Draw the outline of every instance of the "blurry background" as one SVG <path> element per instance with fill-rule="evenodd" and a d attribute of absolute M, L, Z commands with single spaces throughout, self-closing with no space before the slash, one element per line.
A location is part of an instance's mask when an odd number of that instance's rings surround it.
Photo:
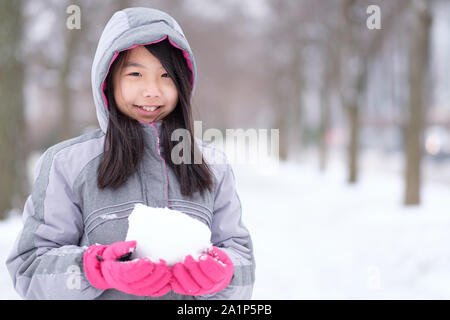
<path fill-rule="evenodd" d="M 1 0 L 0 5 L 0 166 L 2 173 L 0 186 L 0 258 L 4 261 L 21 226 L 20 217 L 26 197 L 30 195 L 36 159 L 50 146 L 98 127 L 91 89 L 91 66 L 99 38 L 106 23 L 115 11 L 132 6 L 152 7 L 168 12 L 180 23 L 194 52 L 198 68 L 198 83 L 193 101 L 194 119 L 203 121 L 203 129 L 216 128 L 224 132 L 229 128 L 279 129 L 279 168 L 274 172 L 248 165 L 234 166 L 238 191 L 242 202 L 244 222 L 253 236 L 257 267 L 254 299 L 363 298 L 450 298 L 450 196 L 450 0 L 300 0 L 296 1 L 268 0 L 169 0 L 149 1 L 127 0 Z M 17 298 L 3 262 L 0 266 L 0 298 Z M 81 8 L 81 29 L 66 28 L 67 9 L 73 3 Z M 377 13 L 371 5 L 379 7 L 380 29 L 371 28 Z"/>

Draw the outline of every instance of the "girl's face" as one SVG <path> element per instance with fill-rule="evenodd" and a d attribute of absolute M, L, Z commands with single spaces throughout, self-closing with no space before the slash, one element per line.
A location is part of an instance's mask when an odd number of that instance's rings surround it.
<path fill-rule="evenodd" d="M 118 68 L 116 73 L 113 76 L 114 96 L 118 109 L 124 114 L 131 118 L 139 121 L 143 123 L 153 122 L 164 118 L 174 110 L 178 102 L 178 92 L 174 83 L 157 58 L 153 55 L 143 46 L 139 46 L 131 49 L 125 62 L 122 68 Z M 154 107 L 159 107 L 154 110 Z"/>

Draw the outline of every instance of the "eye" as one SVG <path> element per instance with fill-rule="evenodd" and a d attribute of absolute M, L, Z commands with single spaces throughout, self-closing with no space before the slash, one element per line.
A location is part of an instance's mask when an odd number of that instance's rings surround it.
<path fill-rule="evenodd" d="M 129 74 L 131 76 L 137 75 L 139 76 L 142 75 L 138 72 L 134 72 Z"/>
<path fill-rule="evenodd" d="M 162 77 L 170 78 L 168 77 L 170 77 L 168 73 L 164 73 L 163 75 L 162 73 Z"/>

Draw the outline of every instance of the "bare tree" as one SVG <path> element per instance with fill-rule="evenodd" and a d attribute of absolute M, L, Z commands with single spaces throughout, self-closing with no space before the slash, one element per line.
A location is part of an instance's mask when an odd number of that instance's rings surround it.
<path fill-rule="evenodd" d="M 342 14 L 343 20 L 342 27 L 339 32 L 339 37 L 342 43 L 340 52 L 342 61 L 340 71 L 341 77 L 341 102 L 346 112 L 350 129 L 349 130 L 348 165 L 348 182 L 353 183 L 357 181 L 358 175 L 358 168 L 360 129 L 360 123 L 361 113 L 366 99 L 369 62 L 376 57 L 382 48 L 387 35 L 393 28 L 399 15 L 406 7 L 409 2 L 401 0 L 391 3 L 384 3 L 384 12 L 381 30 L 369 30 L 366 25 L 366 8 L 372 3 L 366 0 L 343 0 L 342 5 Z"/>
<path fill-rule="evenodd" d="M 59 69 L 59 74 L 60 78 L 59 85 L 60 100 L 61 114 L 60 131 L 58 135 L 58 138 L 63 140 L 72 138 L 75 133 L 72 114 L 73 106 L 75 106 L 73 91 L 70 85 L 70 80 L 71 72 L 74 67 L 74 61 L 77 56 L 77 51 L 83 29 L 76 29 L 63 28 L 65 45 L 64 56 L 62 60 L 62 63 Z M 72 0 L 66 5 L 68 6 L 71 4 L 80 6 L 80 0 Z"/>
<path fill-rule="evenodd" d="M 430 43 L 430 30 L 432 22 L 432 17 L 431 10 L 432 0 L 417 0 L 412 2 L 411 9 L 412 14 L 410 22 L 411 26 L 409 52 L 409 112 L 407 117 L 405 154 L 406 160 L 405 181 L 405 197 L 404 201 L 405 205 L 416 205 L 420 203 L 421 169 L 421 161 L 423 153 L 423 137 L 424 119 L 426 107 L 425 103 L 426 93 L 426 80 L 428 72 L 429 53 Z"/>
<path fill-rule="evenodd" d="M 362 2 L 355 0 L 344 0 L 342 3 L 342 13 L 343 21 L 339 36 L 341 40 L 341 85 L 341 103 L 346 113 L 349 127 L 348 162 L 348 182 L 353 183 L 357 181 L 358 169 L 359 143 L 360 121 L 360 113 L 362 108 L 362 104 L 366 90 L 367 70 L 367 63 L 368 59 L 365 45 L 368 43 L 363 41 L 365 24 L 365 17 L 362 13 Z"/>
<path fill-rule="evenodd" d="M 306 142 L 305 134 L 306 126 L 305 115 L 306 111 L 303 99 L 305 88 L 305 76 L 304 68 L 306 63 L 305 58 L 305 47 L 313 41 L 305 30 L 311 22 L 313 11 L 315 7 L 312 2 L 301 1 L 287 2 L 273 0 L 271 4 L 274 17 L 272 26 L 267 35 L 271 47 L 275 48 L 272 53 L 272 62 L 265 67 L 270 69 L 270 74 L 275 75 L 272 87 L 272 94 L 273 104 L 276 108 L 274 126 L 279 128 L 280 136 L 279 150 L 281 159 L 286 159 L 288 155 L 288 150 L 296 152 L 302 149 Z"/>
<path fill-rule="evenodd" d="M 324 171 L 327 167 L 328 151 L 327 138 L 326 134 L 331 124 L 331 105 L 333 93 L 335 92 L 339 83 L 338 78 L 339 58 L 339 54 L 337 49 L 338 45 L 333 39 L 326 37 L 322 43 L 322 50 L 323 62 L 321 78 L 322 78 L 321 84 L 319 89 L 320 97 L 320 110 L 319 133 L 319 167 L 320 171 Z M 333 26 L 328 26 L 327 33 L 335 34 L 329 29 Z"/>
<path fill-rule="evenodd" d="M 26 160 L 27 149 L 24 118 L 24 99 L 23 94 L 24 70 L 21 52 L 22 28 L 23 24 L 22 17 L 22 1 L 0 1 L 0 38 L 1 42 L 0 53 L 0 146 L 0 167 L 2 171 L 2 177 L 0 181 L 0 219 L 5 218 L 7 211 L 15 207 L 21 207 L 24 203 L 24 195 L 27 191 Z"/>

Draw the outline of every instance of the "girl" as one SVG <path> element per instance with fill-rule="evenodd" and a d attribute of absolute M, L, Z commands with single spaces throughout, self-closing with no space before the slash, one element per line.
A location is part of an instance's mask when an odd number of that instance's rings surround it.
<path fill-rule="evenodd" d="M 181 28 L 173 18 L 164 12 L 147 8 L 129 8 L 115 13 L 106 26 L 100 39 L 92 67 L 92 87 L 100 130 L 57 144 L 48 149 L 38 161 L 34 187 L 25 205 L 23 217 L 24 225 L 7 260 L 7 266 L 17 291 L 23 298 L 31 299 L 250 299 L 254 282 L 254 262 L 251 238 L 241 219 L 241 204 L 235 189 L 233 172 L 222 153 L 194 139 L 190 102 L 197 76 L 194 56 Z M 129 254 L 139 243 L 125 240 L 128 228 L 127 218 L 137 202 L 153 207 L 168 207 L 182 212 L 206 224 L 211 230 L 212 249 L 200 257 L 187 256 L 183 262 L 168 267 L 163 260 L 157 263 L 146 259 L 127 261 Z M 175 164 L 170 155 L 175 143 L 170 138 L 173 131 L 181 128 L 190 132 L 191 156 L 200 149 L 203 159 L 200 164 Z M 218 164 L 208 160 L 222 157 L 225 161 Z"/>

